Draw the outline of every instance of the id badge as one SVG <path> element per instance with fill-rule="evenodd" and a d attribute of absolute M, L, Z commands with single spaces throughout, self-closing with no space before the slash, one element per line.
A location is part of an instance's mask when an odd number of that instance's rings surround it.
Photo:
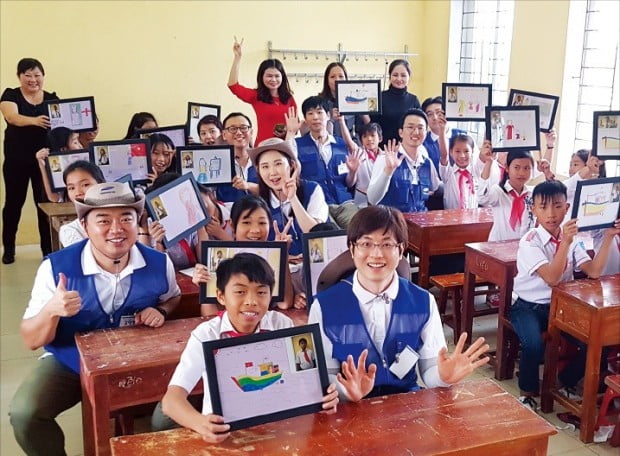
<path fill-rule="evenodd" d="M 400 352 L 396 355 L 396 359 L 389 368 L 390 371 L 400 379 L 402 380 L 416 364 L 419 358 L 419 354 L 408 345 Z"/>
<path fill-rule="evenodd" d="M 349 173 L 348 168 L 345 162 L 343 162 L 338 165 L 338 174 L 341 175 Z"/>
<path fill-rule="evenodd" d="M 134 326 L 135 324 L 135 319 L 134 315 L 125 315 L 120 317 L 119 327 Z"/>

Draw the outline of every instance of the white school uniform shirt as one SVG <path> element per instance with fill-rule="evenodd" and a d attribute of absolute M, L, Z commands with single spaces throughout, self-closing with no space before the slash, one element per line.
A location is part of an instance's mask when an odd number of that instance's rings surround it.
<path fill-rule="evenodd" d="M 326 167 L 332 157 L 332 145 L 338 142 L 332 134 L 328 133 L 325 142 L 321 143 L 313 137 L 311 133 L 307 133 L 312 140 L 316 146 L 319 152 L 321 158 L 324 162 Z M 294 154 L 297 158 L 298 155 L 297 142 L 293 139 L 288 141 L 293 149 Z"/>
<path fill-rule="evenodd" d="M 385 175 L 385 152 L 377 157 L 373 166 L 367 193 L 369 203 L 374 205 L 379 203 L 387 193 L 392 176 Z M 416 185 L 419 183 L 417 169 L 421 166 L 425 159 L 429 159 L 425 146 L 419 145 L 415 161 L 410 158 L 401 144 L 398 150 L 398 156 L 404 155 L 404 160 L 410 170 L 412 177 L 411 185 Z M 434 192 L 438 189 L 441 183 L 435 167 L 431 161 L 430 171 L 431 185 L 429 190 Z"/>
<path fill-rule="evenodd" d="M 460 196 L 463 195 L 464 209 L 478 208 L 478 203 L 477 192 L 479 179 L 481 174 L 480 167 L 477 167 L 470 163 L 468 167 L 463 169 L 469 172 L 470 177 L 463 181 L 463 186 L 458 186 L 461 181 L 460 176 L 461 169 L 455 164 L 442 165 L 440 161 L 439 170 L 439 175 L 444 183 L 444 191 L 443 200 L 445 209 L 460 209 Z M 470 189 L 468 181 L 471 180 L 473 192 Z"/>
<path fill-rule="evenodd" d="M 323 191 L 320 185 L 317 185 L 310 197 L 307 207 L 305 207 L 307 213 L 313 218 L 321 222 L 326 222 L 329 216 L 329 208 L 326 202 Z M 291 218 L 292 210 L 291 204 L 288 200 L 281 203 L 279 199 L 275 196 L 273 192 L 270 192 L 270 201 L 271 207 L 276 208 L 280 207 L 282 204 L 282 212 L 287 218 Z"/>
<path fill-rule="evenodd" d="M 536 271 L 542 266 L 551 263 L 556 253 L 556 245 L 552 240 L 551 234 L 541 225 L 527 232 L 520 240 L 517 255 L 517 267 L 518 273 L 514 280 L 514 291 L 522 300 L 540 304 L 549 304 L 551 300 L 551 288 Z M 577 269 L 584 263 L 592 260 L 580 241 L 572 240 L 567 256 L 567 263 L 561 278 L 559 282 L 566 282 L 574 279 L 573 271 Z"/>
<path fill-rule="evenodd" d="M 300 365 L 300 369 L 303 370 L 309 369 L 313 367 L 313 361 L 315 358 L 314 352 L 310 349 L 306 348 L 305 354 L 306 352 L 310 361 L 307 361 L 303 351 L 300 350 L 296 355 L 296 363 Z"/>
<path fill-rule="evenodd" d="M 600 275 L 620 274 L 620 235 L 615 235 L 612 241 L 608 255 L 607 261 Z M 593 240 L 593 245 L 595 253 L 598 254 L 601 248 L 604 236 L 604 229 L 597 230 L 589 231 Z"/>
<path fill-rule="evenodd" d="M 78 219 L 76 219 L 71 222 L 61 226 L 59 232 L 59 241 L 63 247 L 67 247 L 71 245 L 87 238 L 88 237 L 82 226 L 82 225 Z"/>
<path fill-rule="evenodd" d="M 531 198 L 532 188 L 528 186 L 524 186 L 522 193 L 528 193 L 525 202 L 525 207 L 521 219 L 521 223 L 514 231 L 509 223 L 513 198 L 509 193 L 514 189 L 507 180 L 503 189 L 497 184 L 490 187 L 490 179 L 484 179 L 480 178 L 477 196 L 480 205 L 486 207 L 492 207 L 493 213 L 493 224 L 488 241 L 511 240 L 520 239 L 528 230 L 534 226 L 534 216 L 532 212 L 532 202 Z"/>
<path fill-rule="evenodd" d="M 182 388 L 190 394 L 202 376 L 203 382 L 204 394 L 202 414 L 206 415 L 212 413 L 212 405 L 210 400 L 209 385 L 206 369 L 202 342 L 221 339 L 223 333 L 235 330 L 230 321 L 226 311 L 222 316 L 214 318 L 201 324 L 193 330 L 170 381 L 169 386 L 177 386 Z M 281 313 L 274 311 L 268 311 L 259 322 L 256 333 L 263 331 L 271 331 L 279 329 L 290 328 L 294 326 L 293 321 Z"/>
<path fill-rule="evenodd" d="M 370 160 L 366 151 L 364 148 L 359 148 L 363 151 L 360 160 L 360 165 L 357 172 L 357 178 L 355 188 L 354 203 L 359 207 L 368 207 L 368 200 L 367 193 L 372 173 L 374 162 Z M 378 151 L 377 157 L 383 153 L 380 148 Z"/>
<path fill-rule="evenodd" d="M 358 272 L 354 272 L 352 290 L 358 301 L 365 325 L 372 340 L 378 350 L 382 351 L 383 346 L 392 313 L 392 302 L 398 294 L 399 288 L 398 275 L 394 272 L 392 281 L 384 293 L 377 295 L 368 291 L 359 283 Z M 423 344 L 419 352 L 419 369 L 423 382 L 427 387 L 444 386 L 449 386 L 440 380 L 438 372 L 436 358 L 441 348 L 446 347 L 442 324 L 434 296 L 429 293 L 430 315 L 420 334 Z M 331 382 L 337 383 L 338 388 L 342 393 L 342 387 L 336 380 L 336 375 L 340 370 L 340 362 L 332 356 L 334 346 L 323 330 L 323 320 L 320 302 L 316 298 L 311 307 L 308 320 L 308 324 L 319 323 L 321 330 L 321 335 L 327 367 Z"/>

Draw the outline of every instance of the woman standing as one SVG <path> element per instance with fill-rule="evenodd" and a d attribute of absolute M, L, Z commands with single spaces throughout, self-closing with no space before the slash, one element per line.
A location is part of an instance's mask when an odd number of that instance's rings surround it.
<path fill-rule="evenodd" d="M 0 99 L 0 110 L 7 124 L 5 132 L 3 173 L 5 185 L 5 203 L 2 214 L 3 222 L 2 238 L 4 249 L 2 261 L 5 265 L 15 262 L 15 240 L 22 209 L 26 198 L 29 180 L 31 183 L 35 204 L 46 200 L 44 193 L 40 171 L 35 155 L 38 150 L 46 146 L 46 135 L 50 122 L 43 105 L 44 101 L 58 99 L 55 93 L 49 93 L 43 90 L 45 72 L 42 64 L 37 59 L 25 58 L 18 61 L 17 74 L 20 84 L 18 88 L 6 88 Z M 46 255 L 51 252 L 51 241 L 48 221 L 46 215 L 37 206 L 38 224 L 42 254 Z"/>
<path fill-rule="evenodd" d="M 330 121 L 333 127 L 333 135 L 345 138 L 339 118 L 339 113 L 337 112 L 336 89 L 336 81 L 348 80 L 346 69 L 342 63 L 338 62 L 332 62 L 327 67 L 324 74 L 323 88 L 319 95 L 321 97 L 328 100 L 330 108 Z M 344 120 L 351 138 L 356 138 L 355 126 L 356 122 L 356 116 L 352 115 L 345 115 Z"/>

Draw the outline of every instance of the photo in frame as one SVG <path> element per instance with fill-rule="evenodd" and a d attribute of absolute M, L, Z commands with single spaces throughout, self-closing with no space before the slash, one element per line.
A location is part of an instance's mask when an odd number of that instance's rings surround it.
<path fill-rule="evenodd" d="M 213 413 L 222 416 L 232 431 L 270 422 L 321 411 L 323 398 L 329 383 L 319 326 L 317 323 L 238 337 L 219 339 L 203 342 L 203 349 L 209 389 L 204 393 L 210 395 Z M 305 352 L 301 347 L 305 343 Z"/>
<path fill-rule="evenodd" d="M 202 241 L 201 250 L 202 264 L 206 265 L 210 273 L 211 277 L 207 284 L 200 284 L 199 303 L 217 303 L 216 292 L 216 283 L 217 277 L 216 270 L 222 260 L 232 257 L 238 253 L 253 253 L 265 259 L 274 270 L 275 282 L 272 294 L 272 303 L 279 302 L 284 299 L 284 292 L 285 276 L 288 268 L 287 261 L 287 243 L 270 241 L 261 242 L 247 241 L 225 241 L 210 240 L 206 241 Z"/>
<path fill-rule="evenodd" d="M 89 155 L 91 163 L 99 166 L 107 182 L 115 181 L 126 174 L 130 174 L 134 184 L 145 184 L 149 182 L 148 175 L 152 167 L 150 151 L 150 141 L 147 139 L 127 139 L 129 140 L 102 142 L 95 142 L 90 145 Z"/>
<path fill-rule="evenodd" d="M 492 105 L 492 84 L 447 83 L 442 83 L 442 97 L 443 101 L 442 106 L 447 121 L 485 121 L 485 108 Z"/>
<path fill-rule="evenodd" d="M 508 106 L 531 106 L 535 105 L 539 107 L 539 121 L 540 131 L 546 133 L 550 131 L 553 127 L 556 114 L 559 103 L 559 96 L 514 89 L 510 89 L 508 100 Z"/>
<path fill-rule="evenodd" d="M 493 151 L 495 152 L 515 150 L 521 149 L 526 150 L 540 150 L 539 106 L 533 106 L 514 106 L 510 107 L 490 106 L 486 106 L 486 127 L 485 131 L 486 139 L 491 140 Z"/>
<path fill-rule="evenodd" d="M 160 127 L 152 129 L 141 129 L 136 131 L 135 136 L 139 138 L 148 138 L 151 134 L 158 133 L 165 135 L 169 138 L 176 148 L 183 147 L 187 144 L 186 134 L 186 130 L 185 125 L 175 125 L 173 126 Z"/>
<path fill-rule="evenodd" d="M 66 188 L 63 178 L 63 173 L 68 166 L 73 163 L 80 160 L 89 161 L 89 150 L 70 150 L 72 151 L 50 152 L 45 162 L 46 170 L 52 191 L 58 193 L 63 192 Z"/>
<path fill-rule="evenodd" d="M 336 81 L 336 105 L 341 115 L 381 114 L 382 110 L 381 80 L 343 80 L 341 81 Z"/>
<path fill-rule="evenodd" d="M 206 104 L 194 102 L 188 102 L 187 111 L 187 120 L 186 124 L 187 126 L 186 137 L 191 137 L 196 144 L 202 144 L 197 126 L 200 120 L 207 115 L 213 115 L 219 119 L 220 117 L 221 107 L 218 105 Z"/>
<path fill-rule="evenodd" d="M 340 254 L 348 249 L 347 244 L 347 234 L 346 230 L 336 230 L 332 231 L 302 233 L 303 263 L 304 278 L 306 283 L 307 296 L 310 298 L 317 294 L 317 283 L 320 274 L 329 263 Z M 308 298 L 308 309 L 312 300 Z"/>
<path fill-rule="evenodd" d="M 50 128 L 53 129 L 60 127 L 65 127 L 70 129 L 75 132 L 91 131 L 97 129 L 94 96 L 57 100 L 49 100 L 45 102 L 46 107 L 51 124 Z"/>
<path fill-rule="evenodd" d="M 593 131 L 592 154 L 597 156 L 603 160 L 609 159 L 620 160 L 620 111 L 596 111 L 593 115 Z"/>
<path fill-rule="evenodd" d="M 177 168 L 181 170 L 181 174 L 192 173 L 198 183 L 210 186 L 227 185 L 231 184 L 236 172 L 233 146 L 185 146 L 177 149 Z"/>
<path fill-rule="evenodd" d="M 615 221 L 620 215 L 620 177 L 611 177 L 607 178 L 592 179 L 579 181 L 576 188 L 575 198 L 572 204 L 572 212 L 571 219 L 577 219 L 578 231 L 586 231 L 611 227 L 613 226 Z"/>

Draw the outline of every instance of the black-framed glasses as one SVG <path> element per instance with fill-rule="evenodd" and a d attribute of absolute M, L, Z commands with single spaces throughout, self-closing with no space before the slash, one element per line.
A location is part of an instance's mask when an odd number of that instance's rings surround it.
<path fill-rule="evenodd" d="M 355 242 L 355 246 L 363 252 L 367 252 L 371 251 L 374 247 L 378 247 L 382 252 L 386 253 L 390 253 L 397 247 L 401 245 L 401 243 L 399 243 L 388 241 L 381 242 L 377 243 L 378 242 L 364 241 Z"/>
<path fill-rule="evenodd" d="M 224 128 L 227 131 L 232 134 L 236 134 L 239 130 L 242 133 L 247 133 L 250 129 L 251 127 L 247 125 L 244 125 L 240 126 L 232 126 Z"/>

